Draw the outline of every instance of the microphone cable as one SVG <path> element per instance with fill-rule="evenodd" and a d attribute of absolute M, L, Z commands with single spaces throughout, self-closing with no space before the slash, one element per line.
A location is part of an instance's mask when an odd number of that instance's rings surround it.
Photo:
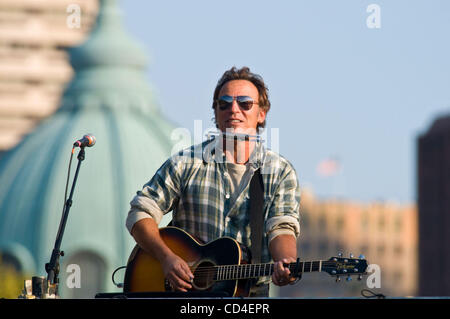
<path fill-rule="evenodd" d="M 380 293 L 378 294 L 368 289 L 362 289 L 361 291 L 361 295 L 366 298 L 370 298 L 385 299 L 386 297 L 386 296 Z"/>
<path fill-rule="evenodd" d="M 112 274 L 112 281 L 115 286 L 119 288 L 123 288 L 123 283 L 116 283 L 115 278 L 115 274 L 118 270 L 127 268 L 127 266 L 121 266 L 116 269 L 115 270 Z"/>

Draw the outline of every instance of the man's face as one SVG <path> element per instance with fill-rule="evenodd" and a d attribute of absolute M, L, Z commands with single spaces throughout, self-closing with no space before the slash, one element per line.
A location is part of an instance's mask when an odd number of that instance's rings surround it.
<path fill-rule="evenodd" d="M 262 124 L 265 119 L 265 111 L 263 111 L 257 103 L 259 102 L 259 94 L 255 85 L 249 81 L 245 80 L 233 80 L 226 83 L 221 89 L 217 98 L 227 95 L 232 97 L 243 96 L 248 96 L 252 98 L 254 102 L 250 110 L 245 110 L 240 107 L 235 99 L 233 99 L 232 106 L 222 111 L 217 104 L 215 114 L 217 125 L 222 132 L 230 132 L 253 134 L 253 135 L 257 133 L 257 127 L 258 123 Z"/>

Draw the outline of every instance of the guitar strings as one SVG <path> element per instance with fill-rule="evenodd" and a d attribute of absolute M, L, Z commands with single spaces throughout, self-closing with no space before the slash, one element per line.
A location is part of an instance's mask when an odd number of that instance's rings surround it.
<path fill-rule="evenodd" d="M 232 264 L 234 265 L 224 265 L 206 266 L 202 266 L 195 268 L 191 268 L 191 270 L 195 270 L 195 272 L 210 271 L 216 271 L 220 268 L 225 269 L 223 268 L 228 268 L 228 270 L 241 270 L 235 268 L 258 268 L 259 266 L 259 270 L 264 269 L 269 265 L 269 269 L 272 269 L 274 264 L 236 264 L 238 265 Z M 323 262 L 321 267 L 326 267 L 335 265 L 335 262 Z M 313 265 L 308 265 L 307 268 L 318 268 L 319 265 L 315 264 L 311 264 Z M 290 264 L 289 264 L 288 268 L 295 267 L 296 263 L 292 263 Z"/>
<path fill-rule="evenodd" d="M 272 262 L 271 264 L 249 264 L 227 265 L 205 266 L 200 266 L 196 268 L 191 268 L 191 270 L 194 270 L 195 277 L 199 279 L 212 277 L 213 279 L 215 275 L 219 275 L 219 271 L 223 271 L 223 277 L 232 277 L 241 274 L 241 276 L 236 277 L 242 277 L 242 271 L 244 275 L 248 272 L 249 274 L 257 272 L 259 274 L 263 269 L 263 273 L 267 271 L 266 267 L 269 265 L 269 271 L 272 271 L 274 265 Z M 301 262 L 302 266 L 306 265 L 306 263 L 312 263 L 306 267 L 310 270 L 318 271 L 320 263 L 321 262 L 318 261 L 314 262 Z M 334 266 L 337 262 L 329 261 L 322 261 L 322 268 L 325 267 Z M 297 263 L 290 263 L 288 268 L 295 267 Z M 304 272 L 305 268 L 301 270 Z"/>
<path fill-rule="evenodd" d="M 196 273 L 198 271 L 207 271 L 211 270 L 214 271 L 218 269 L 219 268 L 225 268 L 227 267 L 234 270 L 233 268 L 255 268 L 259 267 L 260 269 L 264 268 L 264 269 L 269 265 L 269 269 L 273 268 L 274 264 L 273 263 L 269 264 L 241 264 L 224 265 L 206 266 L 202 266 L 195 268 L 191 268 L 191 270 L 195 269 Z M 322 262 L 322 267 L 325 267 L 332 266 L 336 264 L 335 262 Z M 288 267 L 295 267 L 297 263 L 290 263 Z M 313 262 L 312 266 L 315 268 L 314 266 L 315 266 L 319 267 L 318 262 Z M 311 265 L 307 266 L 307 267 L 311 268 Z"/>
<path fill-rule="evenodd" d="M 212 279 L 216 278 L 220 275 L 221 279 L 225 279 L 244 278 L 252 277 L 254 276 L 246 276 L 247 271 L 249 275 L 253 272 L 253 275 L 256 276 L 255 269 L 251 269 L 243 269 L 243 266 L 248 266 L 250 268 L 253 266 L 262 266 L 267 264 L 242 264 L 240 265 L 222 265 L 210 267 L 197 267 L 194 271 L 196 279 L 212 278 Z M 335 265 L 335 262 L 323 262 L 322 265 L 326 267 Z M 318 271 L 318 268 L 314 267 L 315 268 L 310 267 L 309 271 L 310 270 Z M 273 264 L 270 264 L 270 270 L 274 269 L 273 268 Z M 262 276 L 259 272 L 261 271 L 261 267 L 257 275 Z M 295 263 L 289 265 L 294 267 Z M 219 270 L 223 271 L 223 273 L 220 273 Z M 266 269 L 263 270 L 266 272 Z"/>

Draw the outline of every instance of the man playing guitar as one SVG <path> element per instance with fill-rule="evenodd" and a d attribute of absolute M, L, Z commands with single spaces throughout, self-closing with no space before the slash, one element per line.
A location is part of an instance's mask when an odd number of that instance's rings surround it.
<path fill-rule="evenodd" d="M 204 142 L 184 150 L 168 159 L 159 169 L 153 177 L 132 200 L 126 223 L 128 229 L 140 247 L 160 261 L 166 279 L 175 291 L 189 291 L 192 287 L 193 274 L 187 262 L 174 253 L 165 243 L 160 236 L 158 225 L 163 215 L 173 211 L 173 225 L 182 229 L 206 243 L 224 236 L 231 237 L 252 249 L 249 215 L 249 185 L 254 172 L 259 169 L 264 187 L 263 198 L 264 225 L 262 225 L 262 244 L 259 258 L 261 262 L 269 262 L 272 258 L 275 263 L 271 280 L 280 287 L 295 281 L 286 265 L 297 260 L 297 238 L 299 234 L 299 216 L 300 192 L 297 175 L 290 162 L 278 154 L 263 147 L 259 141 L 248 137 L 255 137 L 265 125 L 266 116 L 270 108 L 267 88 L 262 78 L 245 67 L 238 69 L 234 67 L 225 73 L 218 82 L 214 94 L 212 107 L 214 111 L 216 125 L 220 132 L 219 137 Z M 268 296 L 268 282 L 261 279 L 250 296 Z"/>

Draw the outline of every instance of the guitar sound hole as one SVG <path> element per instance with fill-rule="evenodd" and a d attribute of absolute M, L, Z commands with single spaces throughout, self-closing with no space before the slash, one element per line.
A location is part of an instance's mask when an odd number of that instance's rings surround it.
<path fill-rule="evenodd" d="M 194 272 L 194 276 L 193 285 L 196 289 L 201 290 L 207 289 L 207 288 L 211 287 L 214 283 L 214 266 L 216 265 L 209 261 L 202 261 L 196 268 Z"/>

